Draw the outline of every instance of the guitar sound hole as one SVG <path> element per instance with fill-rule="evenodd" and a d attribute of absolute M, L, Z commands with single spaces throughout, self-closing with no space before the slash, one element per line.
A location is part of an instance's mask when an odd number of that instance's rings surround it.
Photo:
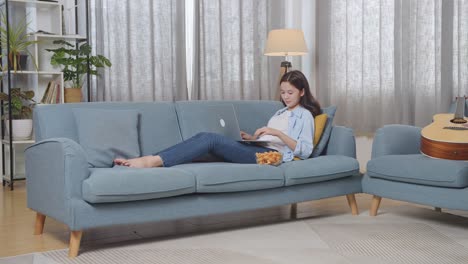
<path fill-rule="evenodd" d="M 466 120 L 462 118 L 453 118 L 455 119 L 451 119 L 450 122 L 457 124 L 460 124 L 467 123 L 467 120 Z"/>

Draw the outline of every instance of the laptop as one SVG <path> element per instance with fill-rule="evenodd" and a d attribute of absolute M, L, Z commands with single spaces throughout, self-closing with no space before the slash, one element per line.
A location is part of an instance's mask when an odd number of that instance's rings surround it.
<path fill-rule="evenodd" d="M 237 141 L 249 143 L 266 143 L 269 141 L 259 140 L 243 140 L 240 135 L 240 129 L 234 107 L 232 104 L 217 104 L 213 105 L 204 105 L 200 107 L 193 106 L 189 108 L 188 107 L 184 109 L 184 117 L 187 119 L 191 119 L 190 131 L 186 130 L 189 128 L 184 129 L 184 138 L 188 138 L 195 135 L 200 132 L 210 132 L 220 134 Z"/>

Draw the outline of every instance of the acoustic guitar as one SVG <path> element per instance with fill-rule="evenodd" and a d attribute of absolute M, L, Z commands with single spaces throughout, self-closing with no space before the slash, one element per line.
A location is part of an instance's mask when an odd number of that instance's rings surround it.
<path fill-rule="evenodd" d="M 464 109 L 466 97 L 457 97 L 456 111 L 455 114 L 446 113 L 444 114 L 438 114 L 434 115 L 432 123 L 421 130 L 421 152 L 430 157 L 444 159 L 468 161 L 468 118 L 464 117 Z"/>

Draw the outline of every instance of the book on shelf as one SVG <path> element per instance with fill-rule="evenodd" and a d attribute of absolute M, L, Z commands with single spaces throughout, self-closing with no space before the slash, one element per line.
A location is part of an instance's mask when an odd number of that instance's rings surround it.
<path fill-rule="evenodd" d="M 61 104 L 61 99 L 60 101 L 61 95 L 61 91 L 60 87 L 61 88 L 59 83 L 57 83 L 56 86 L 56 92 L 55 103 L 59 104 L 60 102 Z"/>
<path fill-rule="evenodd" d="M 45 103 L 46 98 L 48 91 L 50 87 L 50 82 L 49 82 L 43 95 L 40 101 L 41 105 L 43 103 Z"/>
<path fill-rule="evenodd" d="M 47 103 L 47 98 L 51 89 L 52 84 L 53 86 L 54 81 L 49 81 L 48 83 L 45 91 L 40 102 L 40 103 L 45 104 Z"/>
<path fill-rule="evenodd" d="M 48 97 L 48 102 L 49 104 L 53 104 L 55 102 L 56 92 L 56 87 L 55 83 L 54 83 L 52 91 L 49 98 Z"/>
<path fill-rule="evenodd" d="M 51 81 L 51 87 L 50 85 L 49 93 L 47 95 L 46 102 L 44 103 L 49 104 L 50 104 L 55 90 L 55 82 L 53 81 Z"/>
<path fill-rule="evenodd" d="M 60 89 L 60 84 L 54 81 L 54 80 L 50 80 L 48 84 L 40 103 L 45 104 L 55 104 L 60 103 L 61 94 Z"/>

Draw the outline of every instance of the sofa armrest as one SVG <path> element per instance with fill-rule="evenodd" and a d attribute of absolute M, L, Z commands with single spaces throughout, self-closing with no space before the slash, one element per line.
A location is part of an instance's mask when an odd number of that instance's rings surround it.
<path fill-rule="evenodd" d="M 346 127 L 340 126 L 333 126 L 330 137 L 327 147 L 326 151 L 326 155 L 341 155 L 356 158 L 356 144 L 354 134 L 352 129 Z"/>
<path fill-rule="evenodd" d="M 377 130 L 377 131 L 374 137 L 372 148 L 372 158 L 387 155 L 416 154 L 420 154 L 420 148 L 421 128 L 413 126 L 405 125 L 398 125 L 387 125 Z"/>
<path fill-rule="evenodd" d="M 90 171 L 84 150 L 79 144 L 72 140 L 67 138 L 51 138 L 34 144 L 25 150 L 25 164 L 27 187 L 27 199 L 28 207 L 65 223 L 70 223 L 71 219 L 70 204 L 73 199 L 77 199 L 82 200 L 82 182 L 89 177 Z"/>

